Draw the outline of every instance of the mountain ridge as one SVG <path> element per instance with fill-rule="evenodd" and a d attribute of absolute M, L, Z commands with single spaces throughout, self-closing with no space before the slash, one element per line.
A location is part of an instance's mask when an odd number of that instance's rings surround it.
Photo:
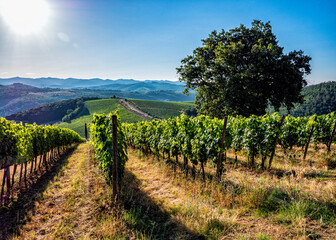
<path fill-rule="evenodd" d="M 163 85 L 155 90 L 166 90 L 165 87 L 166 84 L 170 84 L 171 88 L 169 89 L 176 91 L 180 91 L 181 86 L 185 86 L 185 84 L 177 81 L 163 80 L 145 80 L 123 79 L 115 79 L 117 80 L 94 78 L 90 79 L 70 78 L 62 79 L 64 78 L 54 78 L 50 77 L 40 78 L 31 78 L 15 77 L 10 78 L 0 78 L 0 85 L 10 85 L 15 83 L 19 83 L 35 87 L 42 88 L 53 88 L 70 89 L 85 88 L 89 88 L 105 90 L 116 90 L 120 89 L 120 85 L 124 86 L 133 84 L 146 85 L 150 90 L 150 85 L 154 84 L 159 85 Z M 137 87 L 133 87 L 133 91 L 137 91 Z M 104 88 L 105 85 L 109 85 L 107 89 Z M 119 85 L 115 88 L 113 88 L 113 85 Z"/>

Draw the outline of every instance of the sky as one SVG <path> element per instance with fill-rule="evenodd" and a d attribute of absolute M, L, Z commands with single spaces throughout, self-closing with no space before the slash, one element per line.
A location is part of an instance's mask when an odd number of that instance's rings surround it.
<path fill-rule="evenodd" d="M 284 51 L 301 50 L 312 58 L 312 72 L 307 78 L 309 84 L 336 80 L 336 1 L 286 1 L 256 0 L 244 1 L 208 0 L 204 1 L 190 0 L 133 0 L 22 0 L 33 3 L 28 6 L 17 0 L 11 10 L 14 14 L 7 16 L 10 11 L 2 3 L 15 0 L 0 0 L 0 78 L 5 78 L 18 76 L 36 78 L 41 77 L 122 79 L 155 80 L 179 80 L 176 70 L 183 58 L 192 54 L 193 49 L 201 45 L 201 39 L 205 39 L 213 30 L 228 30 L 243 24 L 250 28 L 252 20 L 270 21 L 274 33 L 277 37 L 280 46 L 284 47 Z M 14 30 L 13 23 L 28 14 L 37 18 L 31 29 L 26 26 Z M 45 8 L 40 9 L 32 8 L 34 1 L 43 2 Z"/>

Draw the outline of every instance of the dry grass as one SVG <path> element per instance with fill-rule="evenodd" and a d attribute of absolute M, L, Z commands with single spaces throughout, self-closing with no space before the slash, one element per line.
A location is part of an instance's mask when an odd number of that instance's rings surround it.
<path fill-rule="evenodd" d="M 118 210 L 113 206 L 111 198 L 111 190 L 97 167 L 91 160 L 90 148 L 89 144 L 81 144 L 68 159 L 68 164 L 64 165 L 52 182 L 50 182 L 43 194 L 35 204 L 35 208 L 26 215 L 24 223 L 18 227 L 18 234 L 12 239 L 101 239 L 105 238 L 114 239 L 119 239 L 125 236 L 131 235 L 130 231 L 126 228 L 121 218 L 118 218 Z"/>
<path fill-rule="evenodd" d="M 335 193 L 336 182 L 329 177 L 335 175 L 335 170 L 325 170 L 320 152 L 316 152 L 313 168 L 303 162 L 296 165 L 287 164 L 288 168 L 283 167 L 282 171 L 296 169 L 297 176 L 278 177 L 277 171 L 257 171 L 247 168 L 244 157 L 240 157 L 240 163 L 238 167 L 228 162 L 225 166 L 226 170 L 225 175 L 220 184 L 208 179 L 205 184 L 199 175 L 195 180 L 185 178 L 180 170 L 176 173 L 164 162 L 155 160 L 152 156 L 146 156 L 132 149 L 128 166 L 141 181 L 143 190 L 152 198 L 173 215 L 175 219 L 193 231 L 207 236 L 207 225 L 213 221 L 218 221 L 229 227 L 230 231 L 219 231 L 220 238 L 242 238 L 247 239 L 254 238 L 267 239 L 262 236 L 270 236 L 274 239 L 286 239 L 290 238 L 303 239 L 331 239 L 336 235 L 335 214 L 334 216 L 336 197 Z M 210 178 L 214 176 L 215 169 L 208 165 L 205 169 Z M 275 159 L 274 166 L 279 166 L 283 160 L 281 156 Z M 228 157 L 235 157 L 231 152 Z M 328 181 L 319 176 L 327 177 Z"/>
<path fill-rule="evenodd" d="M 144 155 L 140 151 L 129 149 L 129 160 L 126 165 L 125 175 L 122 183 L 120 199 L 117 204 L 111 200 L 112 191 L 99 169 L 93 162 L 89 144 L 81 144 L 65 161 L 44 190 L 31 200 L 33 207 L 26 211 L 24 220 L 18 223 L 15 236 L 7 238 L 20 239 L 333 239 L 336 235 L 335 205 L 336 201 L 336 193 L 335 169 L 330 169 L 324 159 L 324 149 L 311 147 L 309 151 L 312 165 L 299 159 L 300 149 L 292 152 L 292 159 L 283 156 L 282 151 L 278 150 L 271 172 L 247 168 L 246 157 L 239 156 L 237 165 L 231 163 L 235 157 L 232 152 L 228 152 L 228 160 L 225 164 L 225 173 L 221 182 L 214 181 L 215 170 L 210 163 L 205 167 L 207 179 L 204 183 L 199 173 L 195 179 L 186 178 L 179 167 L 175 173 L 169 162 L 160 160 L 152 155 Z M 290 170 L 295 170 L 296 176 L 282 176 L 278 174 Z"/>
<path fill-rule="evenodd" d="M 261 218 L 257 219 L 246 213 L 245 209 L 231 209 L 225 206 L 219 196 L 224 195 L 214 182 L 201 183 L 202 181 L 186 179 L 179 174 L 175 174 L 166 164 L 154 160 L 153 157 L 140 157 L 137 151 L 129 150 L 129 161 L 126 168 L 133 173 L 140 182 L 141 188 L 152 201 L 157 203 L 164 211 L 168 212 L 173 220 L 180 223 L 189 230 L 206 238 L 213 239 L 253 238 L 260 232 L 275 237 L 275 239 L 282 239 L 293 235 L 286 227 L 273 223 L 268 219 Z"/>

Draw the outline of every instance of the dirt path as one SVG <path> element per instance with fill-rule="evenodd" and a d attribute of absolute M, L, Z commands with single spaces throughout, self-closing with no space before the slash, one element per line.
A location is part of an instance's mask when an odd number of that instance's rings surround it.
<path fill-rule="evenodd" d="M 117 100 L 120 105 L 127 110 L 132 112 L 137 115 L 145 119 L 150 121 L 154 119 L 151 116 L 137 108 L 136 108 L 123 99 L 119 99 Z"/>
<path fill-rule="evenodd" d="M 120 224 L 121 220 L 110 216 L 114 216 L 109 197 L 111 193 L 110 187 L 106 183 L 99 169 L 90 160 L 91 155 L 89 144 L 85 143 L 78 146 L 78 148 L 68 157 L 67 162 L 58 173 L 54 180 L 50 182 L 45 190 L 37 200 L 33 209 L 27 215 L 22 223 L 18 225 L 17 234 L 13 239 L 98 239 L 116 236 L 128 235 L 127 229 Z"/>

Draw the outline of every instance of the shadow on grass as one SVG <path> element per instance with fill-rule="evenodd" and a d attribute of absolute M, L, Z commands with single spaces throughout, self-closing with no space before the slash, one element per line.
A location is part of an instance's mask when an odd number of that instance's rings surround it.
<path fill-rule="evenodd" d="M 19 226 L 24 223 L 25 218 L 29 212 L 34 211 L 37 199 L 41 198 L 43 193 L 49 184 L 59 172 L 62 167 L 68 163 L 68 159 L 71 154 L 79 145 L 75 145 L 68 150 L 60 159 L 51 166 L 49 164 L 49 171 L 42 170 L 38 178 L 34 175 L 27 179 L 28 185 L 27 189 L 24 189 L 19 192 L 16 200 L 8 207 L 4 207 L 0 208 L 0 239 L 8 239 L 14 235 L 19 235 Z"/>
<path fill-rule="evenodd" d="M 124 174 L 123 183 L 121 189 L 121 201 L 123 202 L 126 212 L 124 215 L 124 219 L 128 226 L 135 231 L 139 238 L 160 239 L 206 239 L 206 237 L 192 232 L 190 229 L 170 217 L 169 213 L 164 210 L 140 188 L 141 182 L 137 179 L 135 175 L 126 169 Z"/>
<path fill-rule="evenodd" d="M 257 199 L 259 203 L 253 207 L 263 216 L 268 216 L 268 214 L 276 212 L 283 215 L 300 216 L 304 216 L 313 220 L 318 220 L 323 223 L 335 226 L 336 222 L 336 204 L 332 202 L 321 201 L 312 199 L 307 196 L 303 193 L 298 193 L 292 192 L 290 196 L 282 190 L 276 187 L 264 192 L 256 190 L 251 186 L 245 186 L 234 183 L 228 180 L 223 176 L 221 181 L 217 184 L 219 185 L 223 194 L 228 194 L 233 197 L 231 199 L 233 206 L 235 203 L 235 197 L 242 195 L 249 195 L 245 203 L 252 202 Z M 264 171 L 260 170 L 261 173 L 265 173 L 271 176 L 274 175 L 280 178 L 285 176 L 288 171 L 277 169 L 271 169 L 273 170 Z M 173 159 L 164 159 L 164 163 L 168 165 L 172 170 L 176 163 L 178 166 L 179 174 L 183 174 L 183 164 L 180 160 L 177 164 Z M 210 181 L 215 180 L 214 173 L 205 171 L 206 180 Z M 305 177 L 317 178 L 318 177 L 327 177 L 324 173 L 312 175 L 305 174 Z M 196 180 L 199 181 L 204 182 L 200 171 L 196 170 Z M 256 171 L 249 168 L 238 160 L 238 164 L 247 171 Z M 229 164 L 233 164 L 234 159 L 228 157 L 225 165 Z M 156 156 L 154 161 L 162 161 L 161 156 Z"/>

